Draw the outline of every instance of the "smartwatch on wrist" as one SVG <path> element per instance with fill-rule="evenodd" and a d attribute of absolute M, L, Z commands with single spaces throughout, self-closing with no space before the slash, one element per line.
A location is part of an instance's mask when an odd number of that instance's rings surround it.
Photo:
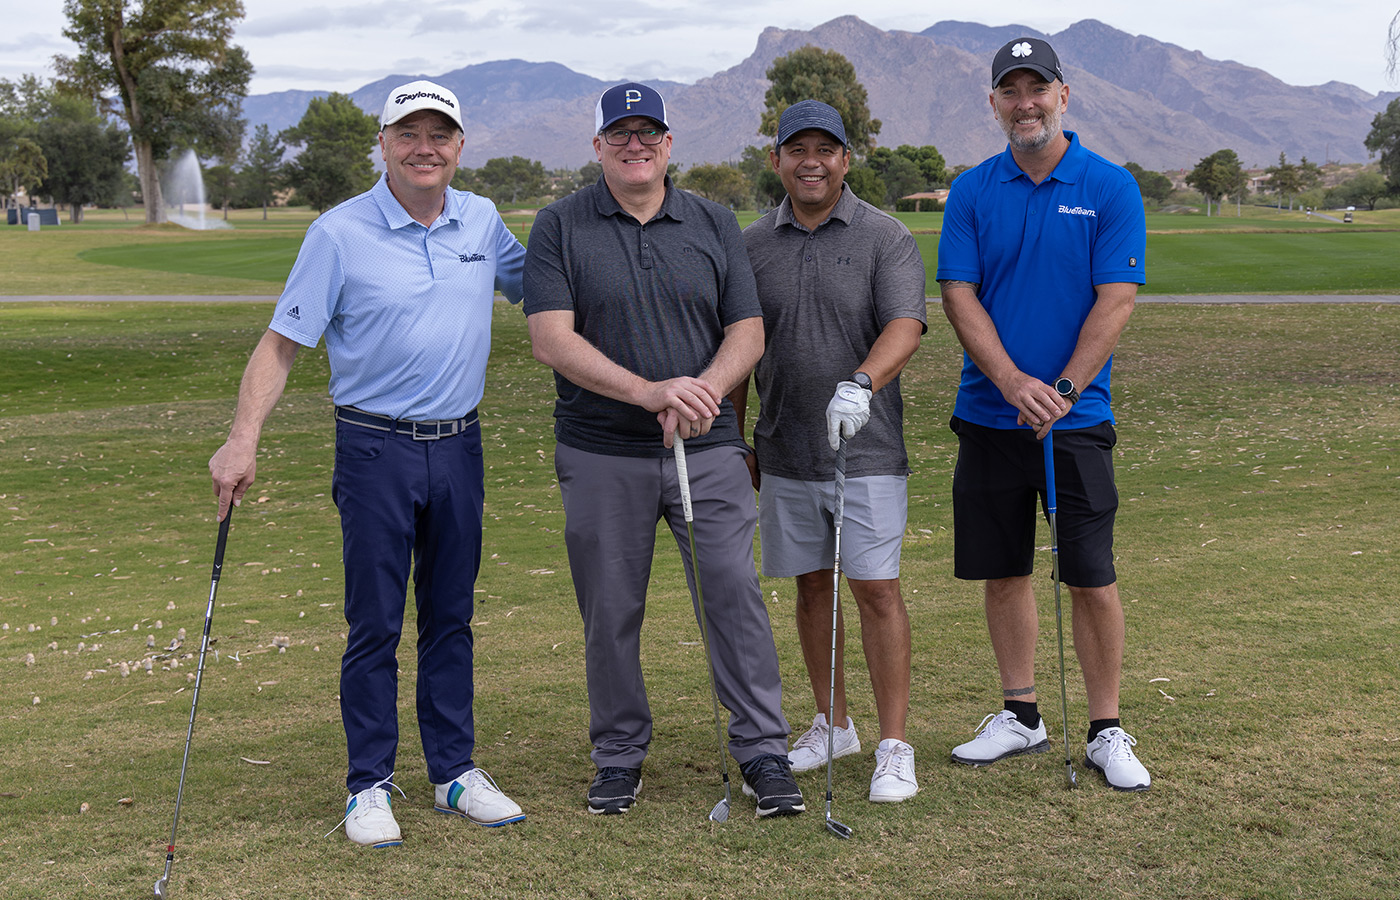
<path fill-rule="evenodd" d="M 849 380 L 864 389 L 873 393 L 873 384 L 871 379 L 866 373 L 858 371 L 853 374 Z"/>
<path fill-rule="evenodd" d="M 1078 402 L 1080 398 L 1080 393 L 1071 379 L 1063 376 L 1056 380 L 1054 387 L 1058 394 L 1069 402 L 1071 406 Z"/>

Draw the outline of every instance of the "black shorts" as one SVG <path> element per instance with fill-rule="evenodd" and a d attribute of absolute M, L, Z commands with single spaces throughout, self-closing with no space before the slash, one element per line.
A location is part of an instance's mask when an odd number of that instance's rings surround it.
<path fill-rule="evenodd" d="M 954 417 L 949 425 L 960 441 L 953 483 L 955 560 L 955 577 L 977 581 L 1031 575 L 1035 551 L 1035 504 L 1038 497 L 1044 505 L 1046 485 L 1043 448 L 1030 428 L 996 429 L 976 425 Z M 1113 425 L 1106 422 L 1089 428 L 1054 430 L 1060 581 L 1078 587 L 1103 587 L 1116 581 L 1112 545 L 1118 498 L 1113 476 L 1112 451 L 1117 439 Z"/>

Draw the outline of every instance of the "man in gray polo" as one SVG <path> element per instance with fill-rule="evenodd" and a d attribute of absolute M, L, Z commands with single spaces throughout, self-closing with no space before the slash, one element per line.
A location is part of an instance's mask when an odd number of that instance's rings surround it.
<path fill-rule="evenodd" d="M 598 770 L 587 796 L 591 813 L 624 814 L 636 800 L 652 730 L 640 659 L 640 634 L 658 520 L 665 516 L 685 557 L 689 554 L 671 436 L 678 433 L 686 443 L 698 564 L 719 699 L 731 712 L 729 749 L 744 773 L 745 792 L 757 796 L 757 816 L 792 815 L 805 809 L 785 755 L 789 728 L 782 712 L 778 660 L 752 557 L 757 516 L 735 412 L 724 396 L 749 373 L 764 349 L 762 316 L 743 240 L 732 211 L 675 188 L 667 172 L 672 137 L 662 97 L 646 85 L 630 83 L 608 89 L 597 104 L 593 146 L 604 171 L 598 182 L 544 209 L 532 228 L 524 274 L 525 307 L 535 357 L 556 370 L 555 461 L 566 518 L 565 539 L 584 629 L 592 756 Z"/>
<path fill-rule="evenodd" d="M 830 663 L 834 538 L 834 454 L 842 437 L 848 439 L 841 563 L 856 601 L 880 727 L 869 800 L 896 803 L 917 793 L 913 749 L 904 739 L 910 690 L 911 630 L 899 583 L 900 550 L 906 521 L 908 461 L 902 434 L 902 404 L 898 377 L 926 330 L 925 270 L 914 239 L 901 223 L 856 197 L 844 183 L 850 156 L 841 116 L 828 104 L 806 99 L 783 112 L 770 159 L 788 194 L 779 207 L 743 231 L 759 288 L 768 344 L 755 372 L 760 408 L 754 431 L 763 572 L 770 577 L 796 577 L 796 621 L 803 657 L 818 709 L 811 728 L 797 740 L 788 756 L 795 772 L 827 764 L 828 726 L 835 724 L 834 758 L 860 752 L 861 744 L 847 711 L 842 654 L 837 655 L 834 710 L 828 708 L 832 688 Z M 743 423 L 747 382 L 731 395 Z M 844 630 L 838 622 L 838 652 L 844 649 Z"/>

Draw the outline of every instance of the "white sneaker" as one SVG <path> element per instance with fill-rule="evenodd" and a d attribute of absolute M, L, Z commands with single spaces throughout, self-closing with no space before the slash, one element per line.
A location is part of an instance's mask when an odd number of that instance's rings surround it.
<path fill-rule="evenodd" d="M 870 802 L 899 802 L 915 795 L 918 789 L 914 768 L 914 750 L 908 743 L 895 739 L 886 739 L 881 741 L 876 750 L 876 767 L 872 777 L 869 798 Z"/>
<path fill-rule="evenodd" d="M 495 827 L 522 821 L 526 818 L 520 807 L 499 789 L 492 778 L 481 768 L 472 768 L 447 784 L 435 785 L 435 809 L 440 812 L 462 816 L 479 825 L 490 827 Z"/>
<path fill-rule="evenodd" d="M 828 728 L 826 714 L 818 713 L 814 718 L 812 727 L 797 739 L 787 756 L 793 773 L 808 772 L 827 764 Z M 833 760 L 860 752 L 861 746 L 853 721 L 847 716 L 846 727 L 835 727 Z"/>
<path fill-rule="evenodd" d="M 973 740 L 959 745 L 952 750 L 952 761 L 973 766 L 986 766 L 1007 757 L 1021 754 L 1045 752 L 1049 746 L 1043 718 L 1034 730 L 1028 729 L 1019 722 L 1014 714 L 1006 709 L 984 718 L 979 726 L 980 731 Z"/>
<path fill-rule="evenodd" d="M 341 823 L 345 825 L 346 836 L 356 844 L 378 848 L 398 846 L 402 844 L 401 832 L 391 810 L 391 795 L 384 785 L 400 790 L 387 778 L 348 798 L 345 817 Z"/>
<path fill-rule="evenodd" d="M 1137 742 L 1132 736 L 1119 727 L 1112 727 L 1101 732 L 1093 742 L 1086 745 L 1086 762 L 1090 769 L 1102 772 L 1108 784 L 1117 791 L 1144 791 L 1149 789 L 1151 781 L 1150 774 L 1136 757 L 1132 748 Z"/>

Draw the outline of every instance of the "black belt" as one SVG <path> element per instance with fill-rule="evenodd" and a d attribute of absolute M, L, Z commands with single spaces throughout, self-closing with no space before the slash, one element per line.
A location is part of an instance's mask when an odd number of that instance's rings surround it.
<path fill-rule="evenodd" d="M 477 410 L 472 410 L 464 417 L 446 420 L 424 421 L 399 420 L 391 417 L 367 412 L 354 407 L 335 406 L 335 420 L 371 429 L 398 434 L 411 435 L 413 440 L 430 441 L 459 434 L 478 421 Z"/>

